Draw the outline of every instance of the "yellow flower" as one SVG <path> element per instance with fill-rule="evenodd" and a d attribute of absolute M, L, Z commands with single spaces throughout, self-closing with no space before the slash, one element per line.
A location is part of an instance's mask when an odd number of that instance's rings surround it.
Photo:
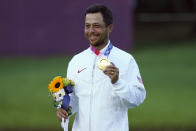
<path fill-rule="evenodd" d="M 53 80 L 52 80 L 48 86 L 48 88 L 52 93 L 57 92 L 64 87 L 64 85 L 62 81 L 63 81 L 63 78 L 60 76 L 55 77 Z"/>

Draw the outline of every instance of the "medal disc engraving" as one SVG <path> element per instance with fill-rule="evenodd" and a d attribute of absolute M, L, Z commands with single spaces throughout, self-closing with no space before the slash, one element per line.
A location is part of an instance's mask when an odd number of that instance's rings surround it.
<path fill-rule="evenodd" d="M 102 58 L 98 60 L 98 64 L 97 65 L 99 69 L 103 70 L 107 67 L 105 66 L 109 66 L 110 65 L 110 61 L 106 58 Z"/>

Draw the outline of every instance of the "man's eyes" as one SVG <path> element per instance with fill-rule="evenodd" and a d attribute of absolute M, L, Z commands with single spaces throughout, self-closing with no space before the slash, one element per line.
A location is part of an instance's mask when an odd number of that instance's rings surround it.
<path fill-rule="evenodd" d="M 85 25 L 86 28 L 89 28 L 91 26 L 89 25 Z"/>
<path fill-rule="evenodd" d="M 94 25 L 95 28 L 100 28 L 102 26 L 98 25 Z"/>
<path fill-rule="evenodd" d="M 93 28 L 101 28 L 101 25 L 92 25 Z M 90 28 L 91 25 L 85 25 L 86 28 Z"/>

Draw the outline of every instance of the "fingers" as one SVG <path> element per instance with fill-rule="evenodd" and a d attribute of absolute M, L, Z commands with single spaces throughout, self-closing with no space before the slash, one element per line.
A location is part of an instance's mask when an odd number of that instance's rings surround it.
<path fill-rule="evenodd" d="M 68 113 L 62 108 L 58 108 L 56 113 L 57 115 L 57 117 L 61 122 L 62 118 L 67 119 L 68 117 Z"/>
<path fill-rule="evenodd" d="M 105 72 L 103 73 L 110 77 L 112 84 L 113 84 L 118 80 L 119 76 L 119 72 L 118 68 L 113 65 L 108 65 L 110 66 L 107 66 L 103 72 Z"/>
<path fill-rule="evenodd" d="M 107 66 L 103 72 L 107 75 L 112 76 L 113 76 L 117 75 L 118 77 L 119 72 L 118 68 L 112 65 L 108 65 L 110 66 Z"/>
<path fill-rule="evenodd" d="M 72 110 L 72 107 L 71 106 L 67 107 L 71 110 Z"/>
<path fill-rule="evenodd" d="M 104 72 L 114 71 L 118 71 L 118 68 L 113 65 L 111 65 L 107 66 L 104 70 Z"/>

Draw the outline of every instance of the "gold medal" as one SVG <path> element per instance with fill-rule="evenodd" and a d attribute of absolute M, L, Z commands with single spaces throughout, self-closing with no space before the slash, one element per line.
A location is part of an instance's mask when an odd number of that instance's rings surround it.
<path fill-rule="evenodd" d="M 110 64 L 110 61 L 106 58 L 100 58 L 98 61 L 97 65 L 100 70 L 104 70 L 106 67 L 107 66 L 111 65 Z"/>

